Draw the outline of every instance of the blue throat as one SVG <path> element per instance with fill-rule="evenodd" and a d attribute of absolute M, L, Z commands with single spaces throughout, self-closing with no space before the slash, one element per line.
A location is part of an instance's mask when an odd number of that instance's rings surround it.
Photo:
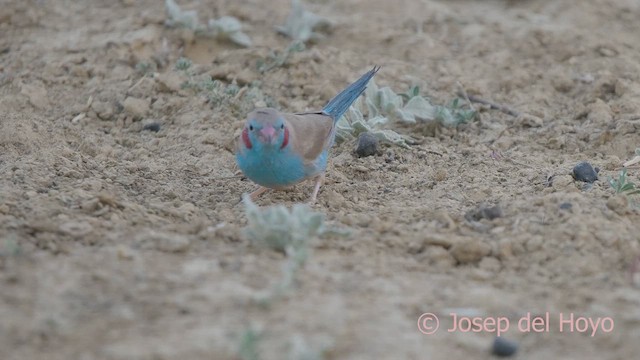
<path fill-rule="evenodd" d="M 247 149 L 236 154 L 237 162 L 240 168 L 247 177 L 254 182 L 262 186 L 273 188 L 284 187 L 293 185 L 305 179 L 307 176 L 302 158 L 292 152 L 290 146 L 283 149 L 277 147 L 256 142 L 251 149 Z"/>

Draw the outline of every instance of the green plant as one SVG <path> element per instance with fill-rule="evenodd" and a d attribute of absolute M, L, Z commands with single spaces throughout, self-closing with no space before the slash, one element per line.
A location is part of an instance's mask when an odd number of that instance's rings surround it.
<path fill-rule="evenodd" d="M 174 0 L 165 0 L 165 6 L 168 16 L 167 25 L 172 26 L 182 27 L 193 30 L 197 34 L 221 39 L 225 39 L 244 47 L 248 47 L 252 45 L 251 39 L 242 30 L 242 24 L 236 17 L 225 16 L 218 19 L 210 19 L 206 26 L 199 23 L 197 11 L 193 10 L 182 10 Z"/>
<path fill-rule="evenodd" d="M 407 148 L 414 141 L 409 136 L 401 135 L 390 129 L 383 129 L 383 127 L 392 121 L 411 124 L 420 123 L 435 123 L 443 126 L 454 127 L 472 120 L 477 113 L 472 109 L 465 109 L 458 99 L 453 100 L 449 105 L 444 106 L 431 104 L 425 97 L 421 96 L 419 87 L 414 85 L 405 93 L 397 94 L 389 87 L 379 88 L 372 79 L 365 91 L 364 101 L 366 105 L 367 120 L 365 117 L 361 99 L 358 99 L 343 118 L 338 121 L 337 128 L 337 137 L 339 141 L 355 137 L 360 133 L 366 131 L 370 132 L 381 141 Z"/>
<path fill-rule="evenodd" d="M 322 234 L 324 218 L 322 213 L 312 211 L 307 204 L 294 204 L 291 210 L 282 205 L 260 208 L 252 202 L 249 196 L 245 195 L 243 199 L 248 222 L 245 232 L 250 241 L 256 245 L 263 246 L 282 252 L 290 256 L 296 254 L 307 254 L 310 240 L 316 236 Z M 304 261 L 305 257 L 300 257 Z"/>
<path fill-rule="evenodd" d="M 407 136 L 401 135 L 394 131 L 389 129 L 380 128 L 390 120 L 383 116 L 376 116 L 365 119 L 362 108 L 362 101 L 360 97 L 348 110 L 346 114 L 336 123 L 336 140 L 343 141 L 347 139 L 356 137 L 363 132 L 369 132 L 381 141 L 403 147 L 409 148 L 409 144 L 413 144 L 413 139 Z"/>
<path fill-rule="evenodd" d="M 288 257 L 283 266 L 283 279 L 265 295 L 257 299 L 260 304 L 267 305 L 275 298 L 280 296 L 291 288 L 295 280 L 297 271 L 301 268 L 309 256 L 311 240 L 324 232 L 324 214 L 312 211 L 307 204 L 295 204 L 291 210 L 282 205 L 260 208 L 252 202 L 249 196 L 245 194 L 243 198 L 248 223 L 245 229 L 245 234 L 253 244 L 282 252 Z"/>
<path fill-rule="evenodd" d="M 192 63 L 190 59 L 182 57 L 180 57 L 176 62 L 175 66 L 175 70 L 181 71 L 185 71 L 186 72 L 192 65 Z"/>
<path fill-rule="evenodd" d="M 259 72 L 264 73 L 275 68 L 283 66 L 287 63 L 289 58 L 293 53 L 297 52 L 301 52 L 307 49 L 303 41 L 294 40 L 282 51 L 277 51 L 271 50 L 269 54 L 266 59 L 259 59 L 256 65 Z"/>
<path fill-rule="evenodd" d="M 292 8 L 291 12 L 287 18 L 285 24 L 276 28 L 278 32 L 295 40 L 304 42 L 322 39 L 323 35 L 314 31 L 322 29 L 328 30 L 333 26 L 332 22 L 305 9 L 299 0 L 292 0 Z"/>
<path fill-rule="evenodd" d="M 141 61 L 135 65 L 135 69 L 138 74 L 144 76 L 151 74 L 156 71 L 156 68 L 155 63 L 151 62 L 143 62 Z"/>
<path fill-rule="evenodd" d="M 610 178 L 609 183 L 616 192 L 616 194 L 620 194 L 631 195 L 640 194 L 640 188 L 636 187 L 636 185 L 632 182 L 628 181 L 627 174 L 627 169 L 625 168 L 620 171 L 619 176 L 617 180 Z"/>
<path fill-rule="evenodd" d="M 238 355 L 242 360 L 259 360 L 259 354 L 257 348 L 258 343 L 260 339 L 260 331 L 253 327 L 250 327 L 244 331 L 241 337 L 239 346 Z"/>
<path fill-rule="evenodd" d="M 321 346 L 320 350 L 312 348 L 303 335 L 296 334 L 291 337 L 291 346 L 289 351 L 288 360 L 320 360 L 324 359 L 324 354 L 327 349 L 330 345 Z"/>
<path fill-rule="evenodd" d="M 222 39 L 226 39 L 238 45 L 245 47 L 250 47 L 252 44 L 251 38 L 242 31 L 242 25 L 239 20 L 234 17 L 225 16 L 215 20 L 211 18 L 208 22 L 208 30 L 212 36 Z"/>
<path fill-rule="evenodd" d="M 174 66 L 174 70 L 183 72 L 187 79 L 182 85 L 182 89 L 190 89 L 205 96 L 212 107 L 216 108 L 225 104 L 229 106 L 233 111 L 244 114 L 254 108 L 256 103 L 263 103 L 267 106 L 272 107 L 277 107 L 278 105 L 276 101 L 269 97 L 264 95 L 259 88 L 259 83 L 255 82 L 247 86 L 246 89 L 240 88 L 236 83 L 226 84 L 221 81 L 213 79 L 207 74 L 199 75 L 195 75 L 192 70 L 192 62 L 186 58 L 179 58 Z"/>
<path fill-rule="evenodd" d="M 457 126 L 461 124 L 467 123 L 474 119 L 476 115 L 476 111 L 473 109 L 465 109 L 461 103 L 459 98 L 455 98 L 448 106 L 436 106 L 436 112 L 435 119 L 445 126 L 453 127 Z"/>
<path fill-rule="evenodd" d="M 5 238 L 4 245 L 3 249 L 0 249 L 0 256 L 18 256 L 22 254 L 23 250 L 14 233 L 12 236 Z"/>

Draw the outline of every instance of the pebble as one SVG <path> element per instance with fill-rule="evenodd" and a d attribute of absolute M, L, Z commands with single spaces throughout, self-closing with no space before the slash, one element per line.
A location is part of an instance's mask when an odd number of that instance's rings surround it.
<path fill-rule="evenodd" d="M 152 122 L 145 125 L 144 124 L 143 130 L 145 130 L 155 132 L 159 132 L 161 128 L 161 126 L 160 124 L 156 122 Z"/>
<path fill-rule="evenodd" d="M 356 155 L 359 157 L 365 157 L 373 155 L 379 152 L 379 141 L 374 135 L 369 132 L 362 132 L 358 137 L 358 142 L 356 150 Z"/>
<path fill-rule="evenodd" d="M 598 175 L 596 171 L 589 162 L 579 162 L 573 169 L 573 176 L 576 180 L 589 183 L 593 183 L 598 179 Z"/>
<path fill-rule="evenodd" d="M 514 341 L 506 339 L 500 336 L 495 337 L 492 347 L 492 354 L 493 354 L 499 357 L 508 357 L 513 355 L 517 352 L 518 348 L 518 344 Z"/>
<path fill-rule="evenodd" d="M 564 210 L 568 210 L 572 209 L 573 206 L 572 203 L 568 202 L 564 202 L 559 205 L 560 210 L 561 209 Z"/>

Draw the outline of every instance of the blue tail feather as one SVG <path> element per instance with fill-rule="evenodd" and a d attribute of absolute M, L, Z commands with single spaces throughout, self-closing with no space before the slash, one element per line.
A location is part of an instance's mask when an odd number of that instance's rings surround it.
<path fill-rule="evenodd" d="M 371 70 L 361 76 L 358 80 L 354 82 L 333 98 L 322 110 L 322 112 L 332 117 L 334 121 L 338 121 L 351 105 L 364 91 L 368 83 L 380 68 L 376 66 Z"/>

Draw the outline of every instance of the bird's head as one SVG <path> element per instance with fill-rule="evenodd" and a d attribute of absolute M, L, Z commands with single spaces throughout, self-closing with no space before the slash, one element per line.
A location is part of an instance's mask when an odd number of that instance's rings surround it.
<path fill-rule="evenodd" d="M 241 137 L 243 145 L 248 149 L 252 149 L 256 145 L 263 147 L 281 149 L 285 148 L 289 141 L 289 131 L 286 123 L 283 117 L 277 110 L 269 108 L 255 110 L 248 115 Z"/>

